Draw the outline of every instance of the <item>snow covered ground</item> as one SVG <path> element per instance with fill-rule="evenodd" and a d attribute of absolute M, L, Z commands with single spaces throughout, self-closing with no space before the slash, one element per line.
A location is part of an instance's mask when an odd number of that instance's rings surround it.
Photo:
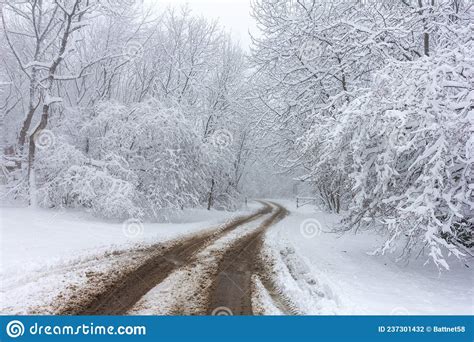
<path fill-rule="evenodd" d="M 274 266 L 286 287 L 299 289 L 293 292 L 292 301 L 305 313 L 314 314 L 323 313 L 377 315 L 386 314 L 430 315 L 443 314 L 474 314 L 474 275 L 472 262 L 467 267 L 452 259 L 450 271 L 439 272 L 432 264 L 424 265 L 424 260 L 413 260 L 407 265 L 395 262 L 396 255 L 374 256 L 367 254 L 381 245 L 382 237 L 366 233 L 338 235 L 330 232 L 331 227 L 338 223 L 338 216 L 319 211 L 310 205 L 296 209 L 294 201 L 284 200 L 276 200 L 290 210 L 290 215 L 267 232 L 266 239 L 266 248 L 273 252 L 276 265 Z M 319 300 L 322 305 L 308 307 L 308 302 Z"/>
<path fill-rule="evenodd" d="M 1 281 L 0 292 L 0 313 L 29 313 L 31 307 L 43 307 L 69 285 L 76 283 L 80 286 L 87 277 L 81 277 L 93 268 L 93 272 L 100 272 L 117 263 L 126 261 L 127 255 L 120 255 L 120 251 L 166 241 L 211 228 L 219 223 L 251 211 L 260 205 L 255 204 L 247 210 L 237 212 L 211 211 L 194 209 L 181 211 L 170 219 L 172 223 L 141 223 L 132 221 L 124 223 L 120 222 L 113 223 L 93 217 L 82 211 L 56 211 L 41 209 L 19 208 L 1 208 L 0 217 L 0 277 Z"/>
<path fill-rule="evenodd" d="M 232 213 L 223 211 L 191 209 L 183 211 L 171 218 L 172 223 L 144 223 L 127 229 L 127 224 L 122 222 L 113 223 L 93 217 L 84 212 L 78 211 L 55 211 L 43 209 L 15 208 L 1 208 L 0 215 L 0 237 L 1 253 L 0 276 L 8 276 L 66 262 L 78 257 L 90 254 L 96 254 L 104 250 L 115 248 L 126 248 L 138 243 L 163 241 L 204 229 L 228 218 L 242 214 L 242 212 Z"/>
<path fill-rule="evenodd" d="M 407 265 L 395 262 L 396 255 L 372 256 L 367 253 L 380 246 L 383 238 L 367 233 L 338 235 L 329 231 L 339 220 L 339 216 L 319 211 L 310 206 L 297 209 L 293 200 L 276 200 L 290 211 L 289 216 L 268 230 L 262 255 L 268 268 L 265 274 L 271 274 L 274 279 L 267 279 L 254 275 L 253 280 L 256 291 L 253 302 L 261 314 L 468 314 L 474 314 L 474 275 L 472 262 L 467 267 L 452 260 L 451 271 L 439 272 L 432 264 L 424 265 L 424 259 L 413 260 Z M 19 208 L 2 208 L 0 215 L 0 244 L 1 248 L 0 277 L 0 313 L 54 313 L 54 307 L 48 306 L 70 286 L 81 288 L 92 274 L 106 274 L 108 269 L 117 269 L 117 265 L 131 265 L 141 258 L 146 249 L 128 254 L 124 251 L 158 242 L 164 242 L 213 227 L 233 217 L 255 210 L 260 205 L 255 203 L 247 210 L 234 213 L 200 210 L 186 210 L 171 218 L 172 223 L 150 223 L 125 225 L 119 222 L 113 223 L 95 218 L 81 211 L 59 211 Z M 168 292 L 169 288 L 166 281 L 141 301 L 133 313 L 157 313 L 156 308 L 149 308 L 156 291 Z M 242 235 L 246 227 L 222 238 L 220 246 Z M 168 281 L 181 277 L 184 273 L 177 272 Z M 170 305 L 176 306 L 176 301 L 170 299 Z M 248 227 L 255 227 L 259 220 Z M 212 253 L 205 250 L 203 256 Z M 187 298 L 183 291 L 181 298 Z"/>

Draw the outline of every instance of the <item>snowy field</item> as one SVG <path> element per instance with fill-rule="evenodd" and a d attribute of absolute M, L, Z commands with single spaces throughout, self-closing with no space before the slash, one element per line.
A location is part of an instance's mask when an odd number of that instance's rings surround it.
<path fill-rule="evenodd" d="M 296 209 L 295 201 L 283 200 L 276 200 L 290 210 L 290 216 L 270 229 L 267 235 L 267 244 L 276 253 L 280 261 L 276 268 L 297 268 L 296 272 L 285 273 L 299 273 L 302 279 L 291 280 L 289 276 L 281 283 L 290 288 L 292 281 L 303 293 L 312 294 L 304 279 L 309 276 L 319 282 L 327 297 L 333 298 L 337 302 L 329 301 L 325 307 L 316 307 L 308 308 L 306 313 L 318 314 L 323 313 L 372 315 L 389 315 L 394 314 L 405 315 L 457 315 L 474 313 L 474 274 L 472 261 L 467 267 L 454 260 L 450 260 L 451 271 L 440 271 L 432 264 L 424 265 L 425 259 L 412 260 L 408 265 L 395 262 L 397 254 L 374 256 L 367 254 L 378 248 L 383 241 L 381 237 L 367 233 L 338 235 L 329 232 L 338 221 L 338 216 L 320 211 L 309 205 Z M 307 307 L 308 298 L 301 294 L 293 298 L 301 307 Z"/>

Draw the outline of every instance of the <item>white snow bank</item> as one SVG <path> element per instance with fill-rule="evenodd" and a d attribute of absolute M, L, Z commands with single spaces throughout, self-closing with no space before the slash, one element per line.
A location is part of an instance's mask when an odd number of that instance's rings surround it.
<path fill-rule="evenodd" d="M 271 295 L 262 283 L 259 277 L 253 274 L 252 279 L 253 286 L 252 301 L 252 305 L 254 314 L 259 315 L 266 315 L 277 316 L 284 315 L 284 312 L 277 307 Z"/>
<path fill-rule="evenodd" d="M 267 243 L 276 251 L 281 251 L 287 248 L 294 248 L 297 254 L 312 270 L 313 277 L 329 286 L 339 301 L 339 314 L 425 314 L 429 315 L 440 314 L 474 314 L 474 275 L 472 261 L 468 268 L 455 260 L 451 260 L 451 271 L 440 272 L 432 265 L 424 265 L 424 259 L 413 260 L 407 265 L 395 262 L 397 255 L 373 256 L 366 254 L 378 248 L 384 239 L 376 235 L 367 233 L 354 234 L 350 232 L 342 236 L 330 232 L 332 226 L 338 224 L 339 216 L 319 211 L 310 206 L 295 209 L 295 201 L 283 200 L 276 200 L 290 210 L 290 215 L 269 230 L 266 236 Z"/>

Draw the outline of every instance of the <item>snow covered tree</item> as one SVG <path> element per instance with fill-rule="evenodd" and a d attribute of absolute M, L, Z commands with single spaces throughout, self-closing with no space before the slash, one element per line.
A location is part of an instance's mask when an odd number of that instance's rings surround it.
<path fill-rule="evenodd" d="M 61 67 L 71 54 L 74 37 L 86 24 L 89 15 L 97 4 L 93 2 L 77 0 L 63 1 L 48 1 L 33 0 L 22 2 L 8 2 L 2 9 L 2 22 L 4 37 L 11 54 L 14 58 L 20 71 L 26 76 L 28 99 L 25 105 L 27 111 L 19 132 L 17 146 L 20 155 L 26 155 L 27 161 L 27 176 L 32 203 L 35 203 L 35 196 L 34 164 L 36 149 L 35 139 L 40 139 L 41 132 L 47 129 L 51 109 L 54 104 L 63 101 L 54 95 L 54 88 L 62 80 L 79 78 L 84 69 L 76 70 L 62 70 Z M 34 118 L 37 111 L 41 117 Z M 24 149 L 26 144 L 28 145 L 27 153 Z"/>
<path fill-rule="evenodd" d="M 236 176 L 243 159 L 232 139 L 240 134 L 237 117 L 242 93 L 245 67 L 242 52 L 218 24 L 193 15 L 187 8 L 152 14 L 144 8 L 138 11 L 132 2 L 120 7 L 115 2 L 72 0 L 33 0 L 6 4 L 2 14 L 3 29 L 0 42 L 7 52 L 2 70 L 11 82 L 10 94 L 1 94 L 2 106 L 9 107 L 7 125 L 12 128 L 4 141 L 11 155 L 2 159 L 14 195 L 19 198 L 24 191 L 32 205 L 38 198 L 43 206 L 81 206 L 108 217 L 121 212 L 125 215 L 145 215 L 158 217 L 158 211 L 201 205 L 208 207 L 234 208 L 238 197 Z M 122 184 L 123 191 L 117 199 L 109 193 L 112 183 Z M 25 92 L 31 95 L 24 100 L 21 94 Z"/>
<path fill-rule="evenodd" d="M 458 256 L 472 245 L 472 194 L 469 186 L 472 161 L 469 157 L 472 107 L 472 60 L 468 51 L 472 50 L 472 6 L 466 1 L 451 0 L 378 2 L 350 1 L 329 3 L 322 1 L 257 1 L 254 6 L 254 14 L 262 33 L 256 38 L 252 59 L 262 91 L 258 98 L 268 110 L 268 126 L 274 133 L 274 145 L 278 146 L 277 165 L 291 171 L 299 179 L 311 182 L 326 208 L 336 212 L 349 211 L 345 229 L 364 227 L 383 230 L 388 236 L 388 242 L 380 251 L 386 251 L 403 242 L 403 256 L 410 256 L 415 247 L 427 250 L 429 257 L 439 266 L 448 268 L 443 249 Z"/>
<path fill-rule="evenodd" d="M 474 72 L 474 63 L 468 52 L 474 47 L 465 28 L 457 33 L 467 44 L 454 48 L 448 48 L 432 57 L 420 59 L 415 62 L 393 62 L 379 72 L 377 79 L 369 92 L 352 103 L 343 114 L 342 126 L 333 139 L 340 144 L 350 141 L 345 147 L 350 149 L 353 170 L 350 175 L 355 193 L 350 212 L 349 225 L 378 226 L 381 222 L 389 234 L 389 239 L 380 252 L 388 250 L 399 240 L 407 240 L 404 251 L 407 255 L 418 245 L 426 246 L 430 256 L 437 265 L 448 268 L 442 249 L 459 256 L 472 246 L 473 210 L 472 193 L 472 166 L 474 161 L 472 153 L 472 132 L 474 128 L 472 120 L 472 76 Z"/>

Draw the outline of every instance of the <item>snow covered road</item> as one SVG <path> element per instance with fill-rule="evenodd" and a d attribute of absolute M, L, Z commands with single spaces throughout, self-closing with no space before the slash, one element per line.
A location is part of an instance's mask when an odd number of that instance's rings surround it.
<path fill-rule="evenodd" d="M 47 314 L 56 313 L 62 303 L 86 286 L 92 288 L 115 279 L 106 277 L 111 269 L 125 270 L 124 265 L 135 267 L 150 251 L 157 243 L 167 247 L 181 238 L 185 238 L 217 229 L 225 222 L 229 222 L 243 215 L 248 215 L 257 210 L 261 205 L 255 204 L 248 210 L 231 213 L 213 210 L 184 210 L 169 219 L 174 223 L 143 223 L 138 233 L 131 236 L 124 229 L 122 222 L 115 223 L 94 218 L 84 212 L 47 210 L 26 208 L 2 208 L 0 218 L 0 258 L 0 313 L 5 314 L 26 314 L 30 313 Z M 117 277 L 123 272 L 119 270 Z"/>
<path fill-rule="evenodd" d="M 164 315 L 215 314 L 294 315 L 349 314 L 473 314 L 473 269 L 455 262 L 451 271 L 441 273 L 434 267 L 416 259 L 408 265 L 397 263 L 392 255 L 374 256 L 368 254 L 383 240 L 379 236 L 364 233 L 339 235 L 331 231 L 339 223 L 340 217 L 307 207 L 295 208 L 292 201 L 279 200 L 252 205 L 251 210 L 234 214 L 214 212 L 182 212 L 181 223 L 167 224 L 145 224 L 139 238 L 132 240 L 124 234 L 120 224 L 98 222 L 81 214 L 59 213 L 44 210 L 6 209 L 2 213 L 1 314 L 155 314 Z M 13 238 L 22 240 L 16 249 Z"/>

